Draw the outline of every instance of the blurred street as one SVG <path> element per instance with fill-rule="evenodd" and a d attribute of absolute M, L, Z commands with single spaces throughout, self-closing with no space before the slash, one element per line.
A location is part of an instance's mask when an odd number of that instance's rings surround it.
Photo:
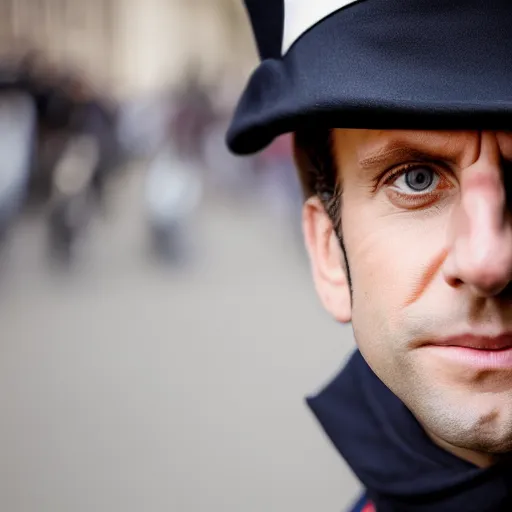
<path fill-rule="evenodd" d="M 255 200 L 235 202 L 208 196 L 194 222 L 193 256 L 184 266 L 167 268 L 152 261 L 144 218 L 142 174 L 138 169 L 120 177 L 102 219 L 95 220 L 73 270 L 49 272 L 45 255 L 46 227 L 42 219 L 24 218 L 15 230 L 0 275 L 2 341 L 0 357 L 0 510 L 12 512 L 136 512 L 144 511 L 285 512 L 340 511 L 357 497 L 358 485 L 315 422 L 302 399 L 317 390 L 338 370 L 353 346 L 351 330 L 335 324 L 321 309 L 313 290 L 307 262 L 294 236 Z"/>

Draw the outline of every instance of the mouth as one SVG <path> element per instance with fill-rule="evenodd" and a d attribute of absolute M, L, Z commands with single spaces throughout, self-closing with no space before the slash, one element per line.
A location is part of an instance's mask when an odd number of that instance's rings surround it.
<path fill-rule="evenodd" d="M 465 335 L 433 341 L 424 346 L 432 351 L 438 356 L 452 362 L 481 369 L 512 369 L 512 333 L 508 333 L 498 336 L 485 336 Z"/>

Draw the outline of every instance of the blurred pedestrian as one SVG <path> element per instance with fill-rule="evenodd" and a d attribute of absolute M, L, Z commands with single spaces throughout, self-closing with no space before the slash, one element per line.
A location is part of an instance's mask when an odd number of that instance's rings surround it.
<path fill-rule="evenodd" d="M 192 218 L 200 203 L 202 196 L 202 184 L 200 176 L 195 166 L 185 159 L 179 157 L 173 149 L 173 145 L 169 143 L 164 146 L 150 163 L 146 182 L 145 201 L 151 246 L 154 254 L 163 261 L 174 264 L 183 264 L 192 256 L 193 231 L 191 227 Z"/>
<path fill-rule="evenodd" d="M 28 192 L 29 181 L 32 170 L 33 150 L 36 134 L 36 107 L 33 98 L 23 90 L 0 91 L 0 246 L 4 244 L 6 237 L 13 226 L 18 216 L 22 211 Z"/>
<path fill-rule="evenodd" d="M 91 189 L 98 205 L 103 206 L 105 185 L 116 167 L 116 163 L 118 156 L 118 145 L 116 133 L 116 120 L 114 107 L 106 99 L 102 97 L 82 78 L 72 77 L 68 86 L 69 95 L 72 102 L 72 110 L 70 120 L 69 129 L 72 134 L 83 135 L 93 138 L 98 149 L 98 160 L 91 179 Z"/>
<path fill-rule="evenodd" d="M 189 71 L 176 97 L 176 108 L 171 123 L 171 135 L 180 157 L 190 160 L 201 167 L 205 167 L 204 149 L 208 132 L 216 119 L 215 109 L 208 88 L 200 79 L 196 72 Z"/>

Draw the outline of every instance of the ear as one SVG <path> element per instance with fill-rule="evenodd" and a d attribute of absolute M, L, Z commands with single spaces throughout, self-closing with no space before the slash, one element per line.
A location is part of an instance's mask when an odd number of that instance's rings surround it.
<path fill-rule="evenodd" d="M 302 221 L 306 247 L 309 254 L 314 282 L 318 294 L 325 308 L 338 322 L 347 323 L 351 321 L 351 298 L 350 289 L 345 261 L 339 241 L 330 218 L 319 198 L 315 196 L 307 200 L 303 208 L 303 214 Z"/>

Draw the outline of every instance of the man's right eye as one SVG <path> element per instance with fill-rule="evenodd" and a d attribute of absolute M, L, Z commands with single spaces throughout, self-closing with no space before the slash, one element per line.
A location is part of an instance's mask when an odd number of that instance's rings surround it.
<path fill-rule="evenodd" d="M 394 183 L 395 186 L 402 186 L 401 192 L 408 193 L 404 188 L 407 188 L 414 193 L 427 193 L 436 187 L 440 179 L 439 173 L 426 166 L 422 166 L 403 171 L 399 176 Z"/>
<path fill-rule="evenodd" d="M 449 190 L 454 188 L 453 182 L 446 176 L 444 172 L 438 170 L 432 166 L 422 163 L 416 163 L 403 166 L 395 170 L 385 179 L 386 191 L 391 200 L 396 206 L 411 209 L 420 208 L 425 207 L 439 200 Z"/>

